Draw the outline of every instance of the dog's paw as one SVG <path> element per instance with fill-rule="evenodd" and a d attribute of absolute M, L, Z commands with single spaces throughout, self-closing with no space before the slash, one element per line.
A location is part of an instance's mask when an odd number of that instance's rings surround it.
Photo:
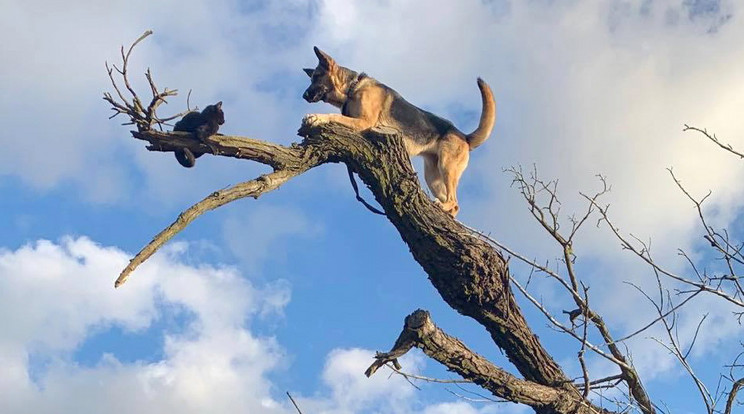
<path fill-rule="evenodd" d="M 303 120 L 303 124 L 309 126 L 315 126 L 328 122 L 326 117 L 320 114 L 309 114 L 305 116 Z"/>
<path fill-rule="evenodd" d="M 434 203 L 445 212 L 452 216 L 454 218 L 458 214 L 459 210 L 459 205 L 455 202 L 442 202 L 442 201 L 438 199 L 433 199 Z"/>

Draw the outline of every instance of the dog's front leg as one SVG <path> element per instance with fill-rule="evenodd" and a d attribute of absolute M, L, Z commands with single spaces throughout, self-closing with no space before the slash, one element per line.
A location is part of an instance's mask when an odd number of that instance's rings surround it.
<path fill-rule="evenodd" d="M 346 126 L 356 131 L 362 131 L 371 128 L 376 122 L 367 118 L 354 118 L 339 114 L 310 114 L 305 116 L 304 121 L 307 124 L 313 126 L 319 125 L 324 123 L 335 122 Z"/>

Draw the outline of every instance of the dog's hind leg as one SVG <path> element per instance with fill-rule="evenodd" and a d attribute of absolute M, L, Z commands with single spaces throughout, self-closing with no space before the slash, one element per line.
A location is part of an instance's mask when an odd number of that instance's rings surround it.
<path fill-rule="evenodd" d="M 469 157 L 469 147 L 466 141 L 460 136 L 453 134 L 448 134 L 441 142 L 439 148 L 439 160 L 438 165 L 440 174 L 444 183 L 446 194 L 446 198 L 442 203 L 442 208 L 455 217 L 459 211 L 459 206 L 456 193 L 458 184 L 462 174 L 468 165 Z"/>

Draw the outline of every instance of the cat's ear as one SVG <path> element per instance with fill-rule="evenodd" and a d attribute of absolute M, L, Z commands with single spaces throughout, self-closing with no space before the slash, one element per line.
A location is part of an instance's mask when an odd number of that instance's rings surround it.
<path fill-rule="evenodd" d="M 214 105 L 217 107 L 217 109 L 221 109 L 222 103 L 222 101 L 220 101 Z"/>
<path fill-rule="evenodd" d="M 303 71 L 310 77 L 312 77 L 313 73 L 314 73 L 315 69 L 311 68 L 303 68 Z"/>

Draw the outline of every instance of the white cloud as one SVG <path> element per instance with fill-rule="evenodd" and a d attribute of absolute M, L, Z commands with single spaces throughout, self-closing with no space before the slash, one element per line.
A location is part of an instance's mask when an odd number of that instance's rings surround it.
<path fill-rule="evenodd" d="M 84 238 L 64 240 L 58 244 L 47 241 L 0 253 L 0 323 L 4 328 L 0 334 L 0 347 L 4 368 L 0 375 L 0 388 L 6 397 L 0 403 L 0 411 L 10 413 L 33 412 L 195 412 L 285 412 L 282 405 L 272 399 L 266 373 L 275 368 L 284 355 L 282 349 L 272 338 L 255 336 L 245 327 L 247 321 L 264 311 L 285 304 L 287 293 L 280 287 L 259 290 L 232 269 L 203 266 L 193 267 L 180 264 L 180 254 L 188 253 L 184 244 L 177 245 L 154 257 L 140 269 L 128 284 L 115 291 L 111 282 L 127 262 L 128 255 L 117 249 L 102 247 Z M 91 334 L 117 326 L 129 333 L 149 328 L 168 306 L 176 306 L 193 315 L 183 332 L 164 332 L 163 358 L 154 362 L 121 363 L 114 354 L 105 355 L 93 366 L 80 366 L 72 358 L 73 353 Z M 50 361 L 32 378 L 30 360 L 34 354 Z"/>
<path fill-rule="evenodd" d="M 398 406 L 407 399 L 411 397 L 415 390 L 404 378 L 397 376 L 388 377 L 384 370 L 369 379 L 359 374 L 364 372 L 373 360 L 374 353 L 368 350 L 356 349 L 335 350 L 329 354 L 323 374 L 323 382 L 331 388 L 332 399 L 339 407 L 329 412 L 357 412 L 360 408 L 368 406 L 372 403 L 382 403 L 392 408 Z M 408 371 L 417 372 L 417 365 L 421 365 L 421 361 L 408 356 L 404 361 Z"/>

